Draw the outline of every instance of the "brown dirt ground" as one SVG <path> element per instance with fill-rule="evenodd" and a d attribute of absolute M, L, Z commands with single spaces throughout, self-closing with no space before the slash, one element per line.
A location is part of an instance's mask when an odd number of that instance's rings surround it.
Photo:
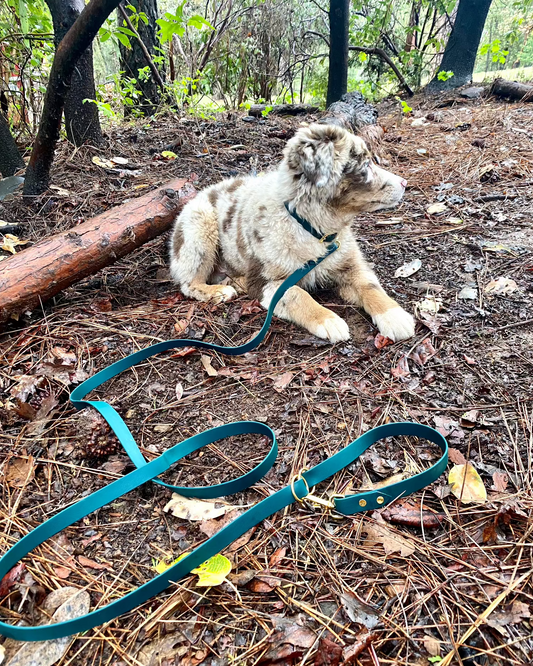
<path fill-rule="evenodd" d="M 197 589 L 194 575 L 133 611 L 74 640 L 59 664 L 92 666 L 270 664 L 429 664 L 428 659 L 458 649 L 451 664 L 529 664 L 533 653 L 533 583 L 532 278 L 533 105 L 460 100 L 442 109 L 436 101 L 415 97 L 413 118 L 401 118 L 393 105 L 383 105 L 381 117 L 391 169 L 409 179 L 406 199 L 397 210 L 358 217 L 355 227 L 362 246 L 387 290 L 419 318 L 416 339 L 377 349 L 374 328 L 364 314 L 325 291 L 317 297 L 350 322 L 352 341 L 332 347 L 277 319 L 261 348 L 243 357 L 210 356 L 218 376 L 208 377 L 198 353 L 180 357 L 170 352 L 148 360 L 106 384 L 99 392 L 122 414 L 146 457 L 151 459 L 180 440 L 218 424 L 245 419 L 264 421 L 274 429 L 281 448 L 276 465 L 259 485 L 226 501 L 236 506 L 253 503 L 286 485 L 299 469 L 317 464 L 370 428 L 391 421 L 413 420 L 440 428 L 454 450 L 451 466 L 463 456 L 476 467 L 489 494 L 483 505 L 464 504 L 451 494 L 445 477 L 413 498 L 415 511 L 402 519 L 410 504 L 400 499 L 396 515 L 390 509 L 340 520 L 295 506 L 263 522 L 245 544 L 228 553 L 233 565 L 233 585 Z M 102 422 L 90 411 L 76 412 L 67 400 L 74 381 L 158 340 L 187 336 L 234 346 L 258 330 L 264 314 L 246 297 L 217 307 L 184 300 L 169 281 L 165 237 L 160 237 L 114 265 L 64 291 L 51 302 L 11 323 L 0 340 L 0 457 L 4 478 L 1 501 L 2 551 L 48 516 L 133 469 Z M 299 121 L 278 119 L 249 123 L 236 113 L 215 121 L 167 117 L 110 131 L 106 148 L 74 150 L 64 142 L 58 150 L 52 190 L 29 209 L 17 196 L 0 206 L 0 218 L 22 224 L 20 236 L 33 242 L 54 231 L 65 229 L 175 176 L 197 175 L 198 188 L 232 175 L 271 167 Z M 2 603 L 2 617 L 35 623 L 45 594 L 60 586 L 88 587 L 93 610 L 153 577 L 153 561 L 170 560 L 201 542 L 208 526 L 179 519 L 163 511 L 171 493 L 149 483 L 71 527 L 26 561 L 26 569 Z M 427 442 L 388 440 L 380 443 L 322 489 L 337 492 L 428 467 L 439 455 Z M 218 483 L 257 464 L 266 452 L 263 438 L 243 437 L 220 442 L 188 458 L 165 477 L 174 484 L 197 485 Z M 128 158 L 135 172 L 109 173 L 90 161 L 93 156 Z M 501 276 L 515 280 L 516 288 L 506 295 L 486 292 L 487 284 Z M 409 278 L 394 278 L 397 267 L 419 258 L 423 267 Z M 494 612 L 467 639 L 464 635 L 494 601 Z M 439 299 L 440 312 L 430 316 L 419 304 Z M 427 214 L 427 207 L 440 201 L 447 204 L 443 214 Z M 166 148 L 179 154 L 173 162 L 157 159 Z M 288 371 L 293 377 L 285 388 L 273 386 Z M 458 297 L 464 286 L 473 288 L 471 300 Z M 412 120 L 426 116 L 426 124 L 418 128 Z M 432 513 L 441 519 L 431 526 Z"/>

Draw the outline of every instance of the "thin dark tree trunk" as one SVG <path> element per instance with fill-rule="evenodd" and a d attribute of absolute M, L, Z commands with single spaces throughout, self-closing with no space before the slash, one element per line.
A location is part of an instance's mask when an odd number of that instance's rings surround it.
<path fill-rule="evenodd" d="M 330 37 L 328 82 L 326 106 L 328 107 L 334 102 L 340 100 L 342 96 L 347 92 L 348 64 L 349 14 L 349 8 L 350 4 L 349 0 L 330 0 L 329 18 L 330 28 Z"/>
<path fill-rule="evenodd" d="M 485 23 L 491 4 L 493 0 L 459 0 L 456 18 L 438 71 L 451 71 L 454 75 L 446 81 L 438 80 L 438 72 L 426 88 L 427 92 L 432 92 L 459 87 L 472 81 L 472 76 L 479 45 Z"/>
<path fill-rule="evenodd" d="M 0 173 L 2 177 L 7 177 L 12 175 L 19 169 L 25 166 L 24 162 L 19 152 L 14 139 L 10 131 L 8 123 L 0 111 Z"/>
<path fill-rule="evenodd" d="M 97 107 L 94 103 L 87 102 L 83 104 L 83 99 L 96 99 L 94 77 L 92 44 L 80 56 L 69 82 L 64 107 L 65 125 L 67 137 L 74 145 L 79 146 L 86 142 L 98 145 L 102 140 L 102 136 Z M 61 41 L 85 7 L 85 0 L 45 0 L 51 12 L 54 29 L 54 38 L 56 49 Z"/>
<path fill-rule="evenodd" d="M 120 69 L 124 72 L 123 77 L 137 80 L 136 88 L 142 92 L 142 98 L 135 108 L 147 115 L 154 113 L 161 101 L 161 91 L 156 80 L 151 73 L 145 80 L 140 80 L 139 71 L 147 66 L 145 54 L 140 42 L 131 36 L 131 50 L 120 44 Z M 148 20 L 148 25 L 140 20 L 136 28 L 141 41 L 152 58 L 156 55 L 155 47 L 159 45 L 156 36 L 156 19 L 159 18 L 157 4 L 157 0 L 132 0 L 128 4 L 133 5 L 138 12 L 144 12 Z M 118 22 L 122 26 L 123 18 L 119 11 L 118 16 Z M 129 111 L 131 107 L 125 107 L 125 114 Z M 128 9 L 124 10 L 129 13 Z"/>
<path fill-rule="evenodd" d="M 121 0 L 90 0 L 80 15 L 57 48 L 50 73 L 48 87 L 45 95 L 41 120 L 31 157 L 26 173 L 24 188 L 24 195 L 39 195 L 48 188 L 50 171 L 59 134 L 65 98 L 69 89 L 67 82 L 72 74 L 80 57 L 89 46 L 107 18 L 118 5 Z"/>

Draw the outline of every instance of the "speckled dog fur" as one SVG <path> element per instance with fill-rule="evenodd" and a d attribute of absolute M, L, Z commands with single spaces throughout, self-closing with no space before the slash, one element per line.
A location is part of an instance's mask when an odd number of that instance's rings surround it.
<path fill-rule="evenodd" d="M 232 286 L 209 283 L 218 266 L 246 290 L 250 297 L 259 300 L 266 309 L 275 291 L 284 279 L 307 262 L 325 254 L 325 246 L 297 223 L 284 208 L 285 201 L 322 234 L 336 233 L 341 246 L 295 286 L 288 290 L 276 307 L 275 314 L 306 329 L 312 334 L 335 343 L 350 338 L 349 326 L 339 316 L 316 302 L 308 292 L 319 286 L 335 285 L 343 300 L 364 308 L 382 334 L 396 341 L 414 335 L 414 319 L 384 292 L 376 276 L 364 260 L 350 228 L 356 214 L 395 206 L 402 198 L 406 183 L 402 178 L 380 168 L 372 162 L 370 152 L 362 139 L 337 126 L 314 124 L 300 129 L 285 147 L 283 160 L 276 170 L 259 175 L 225 180 L 204 190 L 186 205 L 176 221 L 171 239 L 171 273 L 184 295 L 203 301 L 228 301 L 238 293 Z"/>

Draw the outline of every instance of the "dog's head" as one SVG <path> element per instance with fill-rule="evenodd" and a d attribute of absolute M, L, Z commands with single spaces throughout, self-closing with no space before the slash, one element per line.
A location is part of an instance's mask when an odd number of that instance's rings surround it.
<path fill-rule="evenodd" d="M 372 156 L 364 141 L 341 127 L 333 125 L 314 124 L 300 129 L 286 145 L 283 162 L 297 190 L 297 195 L 310 197 L 322 203 L 326 203 L 343 214 L 348 214 L 390 208 L 398 204 L 403 196 L 406 184 L 405 180 L 377 166 L 372 160 Z"/>

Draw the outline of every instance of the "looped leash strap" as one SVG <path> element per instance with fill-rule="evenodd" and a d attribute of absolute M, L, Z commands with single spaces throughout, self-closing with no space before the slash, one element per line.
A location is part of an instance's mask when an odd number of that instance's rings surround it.
<path fill-rule="evenodd" d="M 336 454 L 304 473 L 293 485 L 286 486 L 248 510 L 166 571 L 119 599 L 84 616 L 63 622 L 39 627 L 19 627 L 0 622 L 0 634 L 17 640 L 34 641 L 55 639 L 91 629 L 133 609 L 164 590 L 173 582 L 179 581 L 193 569 L 224 549 L 250 529 L 268 517 L 296 501 L 293 490 L 298 498 L 306 499 L 310 486 L 317 485 L 352 463 L 372 444 L 385 437 L 411 435 L 426 439 L 438 445 L 443 454 L 437 463 L 427 470 L 405 480 L 376 491 L 369 491 L 334 500 L 336 510 L 341 514 L 348 515 L 378 507 L 399 497 L 415 492 L 438 478 L 447 465 L 447 443 L 442 435 L 430 427 L 413 423 L 394 423 L 380 426 L 364 434 Z M 271 429 L 261 423 L 244 422 L 224 425 L 193 437 L 172 447 L 160 456 L 64 510 L 33 530 L 8 551 L 0 561 L 0 580 L 29 552 L 60 531 L 167 470 L 171 465 L 190 453 L 209 443 L 230 435 L 252 432 L 272 436 Z M 263 463 L 274 459 L 275 443 Z M 385 502 L 378 502 L 381 496 Z"/>
<path fill-rule="evenodd" d="M 100 508 L 149 481 L 154 481 L 185 496 L 203 498 L 216 498 L 244 490 L 262 478 L 274 463 L 277 453 L 275 433 L 265 424 L 248 421 L 226 424 L 198 434 L 172 447 L 150 462 L 146 461 L 128 428 L 120 416 L 107 402 L 83 400 L 88 393 L 121 372 L 159 352 L 181 347 L 193 347 L 218 351 L 228 355 L 244 354 L 257 346 L 265 337 L 276 305 L 287 290 L 339 247 L 334 243 L 327 247 L 324 255 L 295 272 L 277 290 L 268 309 L 265 322 L 257 335 L 249 342 L 237 347 L 226 347 L 195 340 L 170 340 L 151 346 L 117 362 L 88 379 L 72 392 L 71 399 L 77 409 L 93 406 L 105 418 L 135 465 L 135 470 L 63 510 L 26 535 L 0 559 L 0 580 L 24 557 L 51 537 Z M 224 549 L 261 521 L 296 501 L 301 501 L 309 495 L 311 487 L 317 485 L 356 460 L 366 449 L 381 438 L 402 435 L 411 435 L 426 439 L 438 445 L 444 454 L 430 469 L 378 491 L 370 491 L 335 499 L 333 506 L 337 512 L 347 515 L 378 507 L 423 488 L 440 476 L 447 464 L 448 451 L 446 440 L 433 428 L 413 423 L 386 424 L 367 432 L 330 458 L 302 474 L 289 485 L 255 505 L 167 570 L 128 594 L 81 617 L 54 624 L 35 627 L 14 626 L 0 621 L 0 634 L 17 640 L 30 641 L 50 640 L 89 630 L 135 608 L 181 579 L 201 564 Z M 185 456 L 207 445 L 228 437 L 242 434 L 257 434 L 265 436 L 272 442 L 270 450 L 261 463 L 249 472 L 236 479 L 212 486 L 183 488 L 164 483 L 157 478 Z"/>

